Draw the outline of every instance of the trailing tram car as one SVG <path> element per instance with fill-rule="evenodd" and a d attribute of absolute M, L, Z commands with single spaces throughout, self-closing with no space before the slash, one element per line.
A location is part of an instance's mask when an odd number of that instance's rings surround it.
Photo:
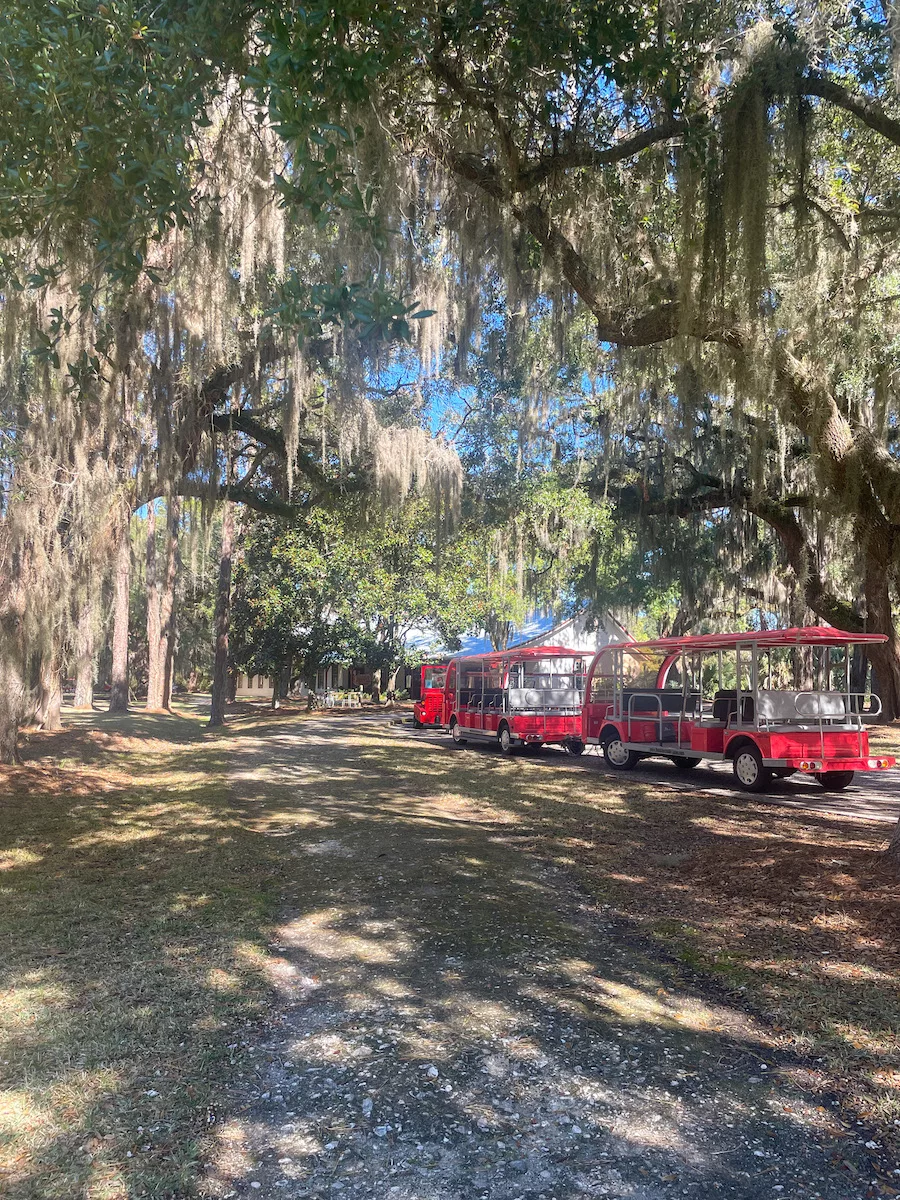
<path fill-rule="evenodd" d="M 737 786 L 748 792 L 760 792 L 772 779 L 799 772 L 813 775 L 828 792 L 847 788 L 857 771 L 879 771 L 895 766 L 895 757 L 871 754 L 863 717 L 877 717 L 882 704 L 855 675 L 853 648 L 886 641 L 884 635 L 847 633 L 825 626 L 754 632 L 714 634 L 609 645 L 595 655 L 589 670 L 582 716 L 582 742 L 601 746 L 607 764 L 616 771 L 630 770 L 645 756 L 666 756 L 685 771 L 704 761 L 731 761 Z"/>
<path fill-rule="evenodd" d="M 417 684 L 414 708 L 414 723 L 417 728 L 427 726 L 440 726 L 442 722 L 444 699 L 444 688 L 448 668 L 446 663 L 430 663 L 421 665 L 419 681 L 413 680 Z"/>
<path fill-rule="evenodd" d="M 556 646 L 543 646 L 453 658 L 448 666 L 443 699 L 443 724 L 458 745 L 467 741 L 496 742 L 505 754 L 517 748 L 556 743 L 575 756 L 583 752 L 582 711 L 588 656 L 584 652 Z"/>

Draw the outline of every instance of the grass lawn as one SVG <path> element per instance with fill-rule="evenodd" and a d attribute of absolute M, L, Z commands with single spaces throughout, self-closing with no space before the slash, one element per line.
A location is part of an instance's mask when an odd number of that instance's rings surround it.
<path fill-rule="evenodd" d="M 246 1051 L 242 1032 L 258 1019 L 267 997 L 265 929 L 278 903 L 278 855 L 253 830 L 221 781 L 224 744 L 202 733 L 198 718 L 185 713 L 177 718 L 136 717 L 105 725 L 101 732 L 38 737 L 28 749 L 41 763 L 0 778 L 0 1195 L 52 1198 L 189 1195 L 195 1182 L 200 1141 L 215 1121 L 219 1084 Z"/>
<path fill-rule="evenodd" d="M 265 754 L 265 737 L 307 719 L 295 713 L 243 719 L 218 737 L 203 730 L 200 717 L 186 708 L 175 718 L 135 717 L 33 739 L 29 767 L 0 774 L 0 1193 L 16 1199 L 117 1200 L 126 1197 L 184 1197 L 194 1194 L 206 1142 L 219 1126 L 230 1080 L 252 1060 L 254 1035 L 266 1019 L 278 957 L 270 945 L 285 890 L 303 894 L 303 861 L 291 848 L 305 837 L 295 788 L 276 788 L 268 797 L 226 782 L 226 758 L 250 739 Z M 637 773 L 626 778 L 548 754 L 505 759 L 490 751 L 457 751 L 359 726 L 346 752 L 357 770 L 335 774 L 334 792 L 345 812 L 379 792 L 426 805 L 430 798 L 476 806 L 502 837 L 569 870 L 580 886 L 633 921 L 637 929 L 765 1018 L 774 1044 L 799 1052 L 809 1087 L 840 1092 L 848 1109 L 888 1136 L 900 1123 L 899 883 L 880 857 L 890 827 L 792 810 L 742 795 L 707 795 L 700 771 L 672 790 Z M 306 795 L 307 812 L 330 800 Z"/>

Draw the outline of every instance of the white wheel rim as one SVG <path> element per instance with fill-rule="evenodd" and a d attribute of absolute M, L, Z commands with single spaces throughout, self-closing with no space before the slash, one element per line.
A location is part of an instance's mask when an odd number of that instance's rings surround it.
<path fill-rule="evenodd" d="M 459 742 L 460 740 L 460 728 L 458 723 L 454 723 L 452 731 L 453 740 Z"/>
<path fill-rule="evenodd" d="M 621 740 L 616 739 L 609 742 L 607 748 L 607 753 L 611 762 L 616 765 L 624 765 L 628 759 L 629 751 Z"/>
<path fill-rule="evenodd" d="M 511 740 L 508 729 L 504 728 L 500 734 L 500 743 L 503 750 L 506 751 L 510 748 Z"/>
<path fill-rule="evenodd" d="M 743 752 L 738 755 L 735 766 L 736 774 L 740 782 L 748 786 L 754 784 L 757 780 L 759 773 L 759 768 L 755 756 L 747 752 Z"/>

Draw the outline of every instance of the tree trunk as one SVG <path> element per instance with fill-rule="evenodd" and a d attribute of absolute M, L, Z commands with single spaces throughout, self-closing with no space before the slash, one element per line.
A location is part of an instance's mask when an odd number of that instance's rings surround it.
<path fill-rule="evenodd" d="M 61 709 L 62 690 L 61 685 L 61 677 L 58 659 L 55 655 L 48 659 L 42 660 L 40 667 L 37 700 L 33 721 L 35 726 L 46 731 L 57 731 L 62 728 Z"/>
<path fill-rule="evenodd" d="M 232 501 L 226 500 L 224 506 L 221 553 L 215 612 L 215 655 L 210 718 L 209 725 L 213 727 L 225 725 L 225 709 L 229 686 L 229 632 L 231 601 L 232 566 L 234 545 L 234 507 Z"/>
<path fill-rule="evenodd" d="M 164 664 L 161 658 L 163 647 L 161 641 L 161 609 L 157 562 L 155 502 L 151 502 L 148 509 L 146 553 L 147 634 L 148 652 L 148 674 L 146 708 L 150 713 L 164 710 Z"/>
<path fill-rule="evenodd" d="M 80 711 L 91 711 L 93 706 L 95 616 L 95 598 L 93 592 L 89 591 L 80 610 L 76 633 L 75 657 L 76 677 L 73 707 Z"/>
<path fill-rule="evenodd" d="M 864 587 L 869 631 L 887 635 L 888 641 L 884 644 L 867 646 L 867 653 L 878 683 L 878 692 L 882 705 L 881 721 L 893 721 L 900 715 L 900 645 L 893 619 L 886 558 L 887 548 L 881 544 L 881 539 L 872 538 L 865 546 Z"/>
<path fill-rule="evenodd" d="M 27 690 L 21 642 L 21 617 L 15 610 L 13 603 L 0 610 L 0 764 L 17 764 L 21 762 L 18 752 L 18 731 L 24 715 Z"/>
<path fill-rule="evenodd" d="M 866 652 L 873 669 L 872 689 L 881 699 L 882 711 L 877 720 L 884 722 L 895 720 L 900 716 L 900 648 L 895 637 L 884 645 L 867 645 Z"/>
<path fill-rule="evenodd" d="M 167 534 L 166 571 L 161 598 L 161 655 L 163 673 L 163 707 L 170 712 L 174 677 L 174 658 L 176 643 L 176 586 L 179 563 L 179 539 L 181 508 L 181 499 L 172 495 L 167 504 Z"/>
<path fill-rule="evenodd" d="M 128 712 L 129 692 L 129 611 L 131 568 L 130 507 L 124 507 L 116 556 L 115 575 L 114 619 L 111 684 L 109 712 L 121 714 Z"/>
<path fill-rule="evenodd" d="M 239 672 L 235 667 L 231 667 L 228 672 L 227 695 L 227 703 L 234 703 L 236 699 L 236 693 L 239 680 Z"/>
<path fill-rule="evenodd" d="M 147 586 L 148 606 L 147 625 L 148 647 L 148 684 L 147 711 L 170 712 L 172 690 L 175 641 L 175 596 L 178 562 L 178 537 L 180 517 L 180 499 L 171 496 L 167 501 L 165 563 L 164 572 L 161 579 L 156 544 L 156 520 L 154 510 L 151 504 L 148 528 L 147 555 Z"/>

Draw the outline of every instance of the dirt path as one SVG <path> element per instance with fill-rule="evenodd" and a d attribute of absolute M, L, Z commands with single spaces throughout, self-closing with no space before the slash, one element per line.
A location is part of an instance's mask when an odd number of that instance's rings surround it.
<path fill-rule="evenodd" d="M 256 1071 L 234 1081 L 233 1103 L 221 1126 L 205 1189 L 208 1196 L 347 1197 L 393 1200 L 562 1200 L 572 1198 L 777 1197 L 858 1200 L 873 1194 L 878 1147 L 864 1131 L 845 1127 L 827 1098 L 806 1087 L 813 1065 L 779 1057 L 764 1029 L 714 995 L 579 892 L 568 871 L 522 852 L 517 822 L 508 809 L 449 790 L 441 776 L 445 750 L 381 724 L 331 720 L 300 721 L 238 742 L 231 785 L 261 835 L 284 838 L 283 915 L 272 973 L 279 997 L 267 1036 L 255 1049 Z"/>

